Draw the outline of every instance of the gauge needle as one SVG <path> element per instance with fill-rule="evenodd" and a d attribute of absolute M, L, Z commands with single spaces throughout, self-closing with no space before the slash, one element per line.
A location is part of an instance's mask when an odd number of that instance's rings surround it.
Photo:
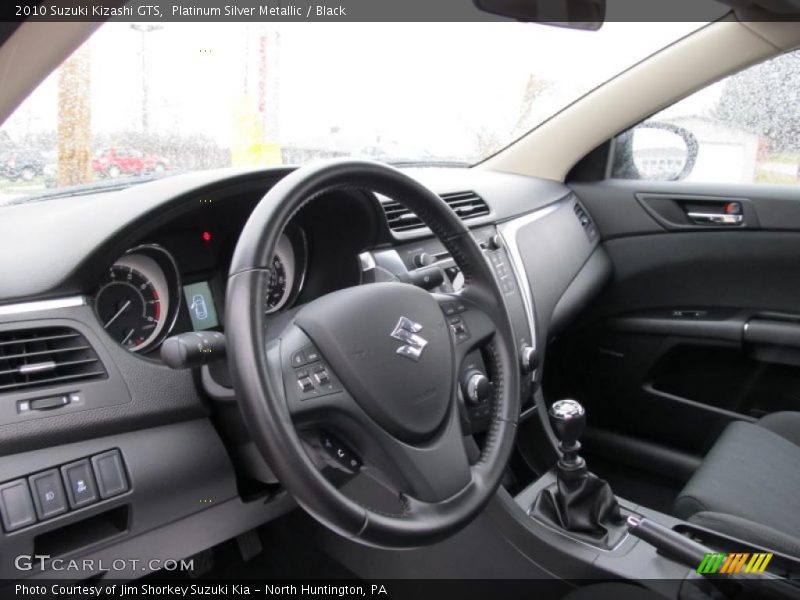
<path fill-rule="evenodd" d="M 128 341 L 133 334 L 135 330 L 133 329 L 130 330 L 130 331 L 121 342 L 123 345 Z"/>
<path fill-rule="evenodd" d="M 131 300 L 127 300 L 123 305 L 104 325 L 104 329 L 106 329 L 126 310 L 131 303 Z"/>

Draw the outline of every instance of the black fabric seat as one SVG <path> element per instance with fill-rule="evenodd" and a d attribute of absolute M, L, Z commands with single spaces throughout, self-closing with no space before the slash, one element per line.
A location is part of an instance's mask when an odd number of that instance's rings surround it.
<path fill-rule="evenodd" d="M 674 510 L 675 515 L 705 527 L 792 555 L 800 556 L 800 455 L 800 412 L 782 412 L 769 415 L 756 423 L 734 422 L 727 427 L 676 500 Z"/>

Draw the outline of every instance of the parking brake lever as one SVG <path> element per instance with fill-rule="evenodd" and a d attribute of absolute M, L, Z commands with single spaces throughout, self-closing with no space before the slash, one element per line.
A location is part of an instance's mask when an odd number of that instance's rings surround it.
<path fill-rule="evenodd" d="M 696 569 L 701 563 L 707 554 L 715 552 L 713 550 L 677 532 L 658 523 L 639 516 L 632 515 L 627 518 L 627 528 L 630 534 L 648 543 L 664 554 L 676 560 L 685 565 Z"/>
<path fill-rule="evenodd" d="M 653 546 L 661 553 L 690 567 L 696 572 L 707 555 L 717 552 L 659 523 L 632 514 L 627 520 L 627 528 L 630 534 Z M 777 600 L 798 598 L 798 588 L 793 581 L 770 573 L 749 572 L 733 575 L 703 574 L 703 579 L 713 586 L 726 597 L 735 597 L 742 589 L 755 592 L 757 596 L 746 597 L 769 598 Z"/>

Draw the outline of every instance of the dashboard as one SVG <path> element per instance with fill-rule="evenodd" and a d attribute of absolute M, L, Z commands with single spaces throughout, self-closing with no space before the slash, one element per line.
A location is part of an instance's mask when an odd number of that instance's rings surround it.
<path fill-rule="evenodd" d="M 108 266 L 87 298 L 105 332 L 120 345 L 133 353 L 157 360 L 160 345 L 168 336 L 193 331 L 224 331 L 225 283 L 236 241 L 250 213 L 262 194 L 249 193 L 196 200 L 193 210 L 144 234 Z M 326 293 L 361 283 L 356 248 L 369 244 L 370 239 L 362 233 L 369 230 L 370 222 L 365 199 L 333 193 L 308 206 L 295 217 L 282 234 L 271 262 L 267 287 L 263 300 L 265 314 L 274 315 Z M 351 243 L 343 245 L 337 237 L 342 232 Z"/>
<path fill-rule="evenodd" d="M 7 207 L 0 222 L 0 273 L 0 459 L 0 514 L 4 489 L 26 490 L 41 473 L 110 460 L 118 473 L 116 492 L 47 517 L 31 512 L 29 520 L 2 524 L 0 553 L 31 551 L 62 556 L 132 555 L 158 547 L 166 556 L 185 555 L 231 537 L 290 509 L 292 503 L 250 440 L 224 360 L 193 369 L 171 369 L 160 358 L 160 348 L 172 335 L 225 333 L 227 275 L 238 237 L 248 218 L 267 190 L 291 170 L 283 168 L 195 173 L 170 177 L 122 190 Z M 505 294 L 518 347 L 541 352 L 550 338 L 599 292 L 612 270 L 589 213 L 563 184 L 476 169 L 432 168 L 406 171 L 445 199 L 470 227 Z M 351 189 L 329 192 L 312 200 L 289 221 L 275 251 L 261 307 L 277 334 L 303 304 L 336 290 L 377 281 L 400 280 L 442 293 L 456 290 L 464 283 L 459 269 L 440 242 L 396 199 Z M 488 423 L 489 406 L 471 400 L 468 382 L 463 381 L 463 423 L 478 436 Z M 479 351 L 464 364 L 464 378 L 477 372 L 492 377 Z M 226 523 L 225 531 L 197 533 L 199 519 L 217 518 Z M 524 390 L 523 409 L 534 411 L 535 377 L 528 377 Z M 95 480 L 102 488 L 104 474 L 96 470 Z M 190 539 L 192 548 L 175 546 Z M 457 305 L 448 317 L 457 320 Z"/>

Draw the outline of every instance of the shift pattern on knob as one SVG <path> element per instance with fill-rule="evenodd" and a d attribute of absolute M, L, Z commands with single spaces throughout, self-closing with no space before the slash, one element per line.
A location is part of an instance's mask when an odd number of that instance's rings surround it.
<path fill-rule="evenodd" d="M 550 413 L 554 418 L 567 419 L 572 419 L 586 415 L 582 405 L 577 401 L 569 399 L 564 400 L 557 401 L 551 406 Z"/>

